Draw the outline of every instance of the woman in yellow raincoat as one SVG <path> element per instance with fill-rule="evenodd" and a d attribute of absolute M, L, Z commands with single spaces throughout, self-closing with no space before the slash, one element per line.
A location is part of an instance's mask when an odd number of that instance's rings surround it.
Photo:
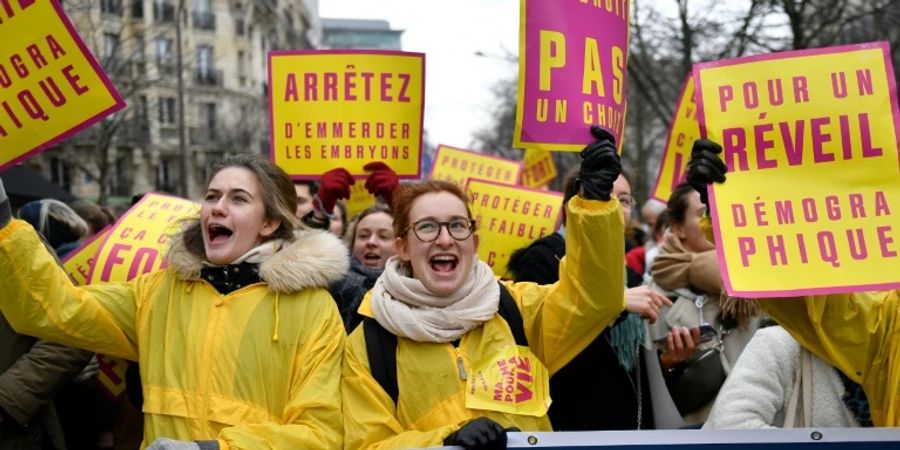
<path fill-rule="evenodd" d="M 8 221 L 9 206 L 0 182 L 0 279 L 5 291 L 0 300 L 2 312 L 18 332 L 105 354 L 139 361 L 143 385 L 145 422 L 144 445 L 154 449 L 198 449 L 335 448 L 341 447 L 340 367 L 345 337 L 341 321 L 326 286 L 341 277 L 348 267 L 346 253 L 338 239 L 323 231 L 294 232 L 296 198 L 288 175 L 263 158 L 243 155 L 227 159 L 214 169 L 202 203 L 199 220 L 193 220 L 172 241 L 167 268 L 126 282 L 75 287 L 46 251 L 33 229 L 23 221 Z"/>
<path fill-rule="evenodd" d="M 458 445 L 468 448 L 505 448 L 506 429 L 514 427 L 526 431 L 549 431 L 547 379 L 586 347 L 624 309 L 623 220 L 619 203 L 609 195 L 621 169 L 611 135 L 598 128 L 591 131 L 598 140 L 582 151 L 581 195 L 569 201 L 567 213 L 567 255 L 560 264 L 560 282 L 550 285 L 497 282 L 490 267 L 476 257 L 475 226 L 465 193 L 454 184 L 435 180 L 401 186 L 393 198 L 398 255 L 388 260 L 385 270 L 359 308 L 366 320 L 349 337 L 343 368 L 342 392 L 345 423 L 345 448 L 401 448 Z M 369 354 L 395 356 L 395 382 L 372 375 L 379 360 L 370 361 Z M 517 346 L 516 329 L 523 330 L 528 346 Z M 504 304 L 517 311 L 503 316 Z M 382 332 L 393 339 L 372 340 Z"/>
<path fill-rule="evenodd" d="M 853 381 L 861 385 L 867 397 L 874 426 L 900 427 L 900 289 L 890 291 L 866 292 L 758 300 L 761 309 L 773 318 L 805 348 L 837 368 Z M 726 166 L 716 156 L 723 150 L 719 145 L 708 141 L 701 145 L 695 143 L 687 174 L 689 182 L 699 191 L 705 193 L 707 184 L 725 181 Z"/>

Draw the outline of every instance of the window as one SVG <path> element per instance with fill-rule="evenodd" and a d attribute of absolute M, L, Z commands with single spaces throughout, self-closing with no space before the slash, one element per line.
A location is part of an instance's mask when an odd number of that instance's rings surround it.
<path fill-rule="evenodd" d="M 134 44 L 133 52 L 135 61 L 142 63 L 146 62 L 146 57 L 144 36 L 141 34 L 135 34 L 133 40 L 133 46 Z"/>
<path fill-rule="evenodd" d="M 209 140 L 213 139 L 216 133 L 217 118 L 216 117 L 216 103 L 200 103 L 200 135 Z"/>
<path fill-rule="evenodd" d="M 246 27 L 245 22 L 243 17 L 239 17 L 235 19 L 235 31 L 236 35 L 240 36 L 244 36 L 246 31 Z"/>
<path fill-rule="evenodd" d="M 122 13 L 121 0 L 100 0 L 101 13 L 103 14 L 121 16 Z"/>
<path fill-rule="evenodd" d="M 207 78 L 212 71 L 212 56 L 213 50 L 211 46 L 205 45 L 201 45 L 197 47 L 197 70 L 199 75 Z"/>
<path fill-rule="evenodd" d="M 168 158 L 161 158 L 156 169 L 156 189 L 160 191 L 174 193 L 176 190 L 175 182 L 174 169 L 177 160 Z"/>
<path fill-rule="evenodd" d="M 114 63 L 118 58 L 119 44 L 120 42 L 119 35 L 115 33 L 104 33 L 103 40 L 103 60 L 108 64 Z"/>
<path fill-rule="evenodd" d="M 153 5 L 154 13 L 154 17 L 156 22 L 170 22 L 174 21 L 174 14 L 175 12 L 174 5 L 165 0 L 154 0 Z"/>
<path fill-rule="evenodd" d="M 161 74 L 174 74 L 174 58 L 172 44 L 173 46 L 173 40 L 161 37 L 156 39 L 156 51 L 158 68 Z"/>
<path fill-rule="evenodd" d="M 135 115 L 139 122 L 144 123 L 148 122 L 148 103 L 146 95 L 139 95 L 137 103 L 135 109 Z"/>
<path fill-rule="evenodd" d="M 242 51 L 237 51 L 237 73 L 240 86 L 245 86 L 247 80 L 246 73 L 246 68 L 245 53 Z"/>
<path fill-rule="evenodd" d="M 161 124 L 172 125 L 176 122 L 175 114 L 175 98 L 169 97 L 160 97 L 159 102 L 159 120 Z"/>
<path fill-rule="evenodd" d="M 52 157 L 50 160 L 50 178 L 52 183 L 65 189 L 70 189 L 71 177 L 70 168 L 71 164 L 66 162 L 65 158 L 57 157 Z"/>
<path fill-rule="evenodd" d="M 144 17 L 144 13 L 143 0 L 131 0 L 132 13 L 132 17 L 136 19 L 141 19 Z"/>
<path fill-rule="evenodd" d="M 213 47 L 208 45 L 200 45 L 197 47 L 196 66 L 196 78 L 198 83 L 202 85 L 216 85 L 221 83 L 221 75 L 213 68 Z"/>

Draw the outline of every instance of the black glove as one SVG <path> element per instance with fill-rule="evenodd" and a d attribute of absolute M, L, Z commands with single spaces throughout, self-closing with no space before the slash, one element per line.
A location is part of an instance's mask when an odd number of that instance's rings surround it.
<path fill-rule="evenodd" d="M 0 228 L 4 227 L 11 221 L 12 215 L 11 208 L 8 196 L 6 194 L 2 179 L 0 179 Z"/>
<path fill-rule="evenodd" d="M 699 192 L 702 203 L 707 206 L 707 212 L 709 206 L 708 202 L 707 185 L 714 182 L 721 183 L 725 182 L 726 178 L 727 167 L 723 161 L 717 156 L 722 152 L 722 147 L 715 142 L 704 139 L 699 139 L 694 142 L 690 159 L 687 166 L 687 181 L 693 188 Z"/>
<path fill-rule="evenodd" d="M 581 151 L 582 160 L 578 177 L 581 187 L 581 195 L 584 199 L 609 201 L 612 190 L 613 184 L 622 171 L 620 160 L 616 150 L 614 137 L 607 131 L 595 125 L 591 127 L 591 134 L 595 137 L 596 141 L 590 144 Z"/>
<path fill-rule="evenodd" d="M 443 442 L 445 446 L 460 446 L 468 450 L 477 449 L 481 450 L 502 449 L 506 449 L 507 443 L 507 439 L 506 430 L 498 423 L 486 417 L 480 417 L 469 422 L 463 425 L 460 429 L 446 437 Z"/>

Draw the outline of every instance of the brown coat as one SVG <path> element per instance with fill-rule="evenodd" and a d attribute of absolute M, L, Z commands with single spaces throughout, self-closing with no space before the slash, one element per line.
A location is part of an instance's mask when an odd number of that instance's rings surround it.
<path fill-rule="evenodd" d="M 80 372 L 93 355 L 91 353 L 21 335 L 15 332 L 5 318 L 0 314 L 0 406 L 5 412 L 0 427 L 0 450 L 13 449 L 21 450 L 49 448 L 66 449 L 61 427 L 52 403 L 53 396 L 75 376 Z M 50 439 L 49 445 L 45 445 L 44 439 Z"/>

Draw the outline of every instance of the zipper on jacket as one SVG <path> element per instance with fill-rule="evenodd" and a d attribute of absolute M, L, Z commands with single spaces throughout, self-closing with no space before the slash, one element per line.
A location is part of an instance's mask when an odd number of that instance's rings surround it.
<path fill-rule="evenodd" d="M 464 364 L 459 347 L 454 347 L 456 355 L 456 361 L 460 379 L 463 381 L 467 381 L 467 374 L 465 369 Z"/>

